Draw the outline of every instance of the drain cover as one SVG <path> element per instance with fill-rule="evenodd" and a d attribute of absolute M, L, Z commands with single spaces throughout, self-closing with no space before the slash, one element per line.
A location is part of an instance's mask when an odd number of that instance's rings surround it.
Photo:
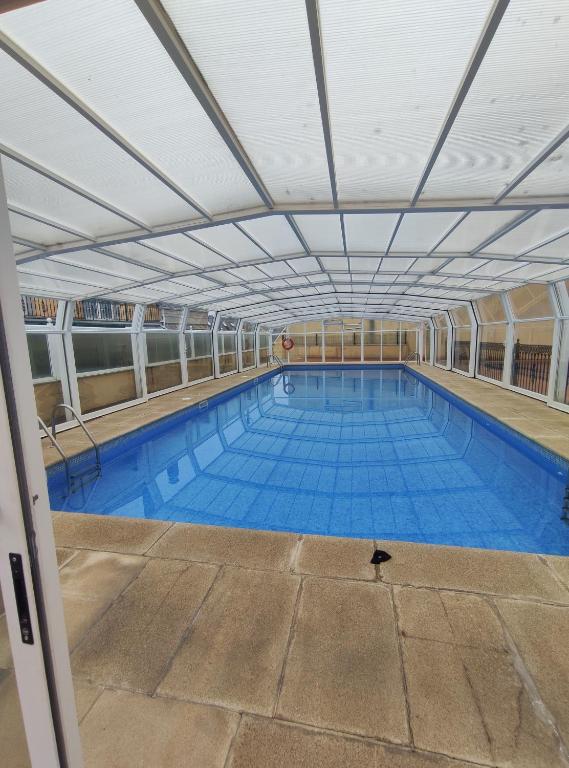
<path fill-rule="evenodd" d="M 385 551 L 376 549 L 373 554 L 372 558 L 370 562 L 375 565 L 380 564 L 387 561 L 391 559 L 391 555 Z"/>

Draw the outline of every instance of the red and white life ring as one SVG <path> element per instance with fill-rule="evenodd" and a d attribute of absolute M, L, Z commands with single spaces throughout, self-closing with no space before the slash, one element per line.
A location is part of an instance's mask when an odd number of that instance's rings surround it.
<path fill-rule="evenodd" d="M 289 351 L 293 349 L 294 345 L 294 340 L 291 338 L 284 338 L 282 341 L 282 346 L 284 350 Z"/>

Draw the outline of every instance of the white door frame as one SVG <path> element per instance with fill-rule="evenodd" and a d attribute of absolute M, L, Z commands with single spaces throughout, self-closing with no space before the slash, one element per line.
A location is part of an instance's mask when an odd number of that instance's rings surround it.
<path fill-rule="evenodd" d="M 2 493 L 0 497 L 0 578 L 17 685 L 31 763 L 36 768 L 80 768 L 83 764 L 75 704 L 48 492 L 37 422 L 35 402 L 15 260 L 11 240 L 6 199 L 0 163 L 0 465 L 2 469 Z M 10 552 L 21 556 L 23 578 L 29 606 L 29 624 L 33 638 L 33 645 L 23 641 L 11 569 Z"/>

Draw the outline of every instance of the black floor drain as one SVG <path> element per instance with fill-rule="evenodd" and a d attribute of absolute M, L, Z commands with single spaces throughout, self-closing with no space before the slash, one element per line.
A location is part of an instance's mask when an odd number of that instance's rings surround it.
<path fill-rule="evenodd" d="M 390 560 L 392 556 L 387 552 L 382 550 L 376 549 L 373 554 L 371 561 L 370 560 L 371 564 L 377 565 Z"/>

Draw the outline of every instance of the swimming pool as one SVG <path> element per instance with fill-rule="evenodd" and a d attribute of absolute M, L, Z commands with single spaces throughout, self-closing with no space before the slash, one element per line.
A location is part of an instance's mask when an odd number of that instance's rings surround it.
<path fill-rule="evenodd" d="M 319 369 L 312 366 L 261 375 L 257 380 L 210 400 L 206 407 L 193 407 L 102 446 L 103 475 L 67 497 L 63 468 L 59 465 L 48 472 L 51 509 L 314 534 L 396 540 L 569 555 L 569 525 L 560 519 L 568 471 L 567 463 L 473 408 L 419 374 L 399 367 L 371 368 L 360 366 Z M 75 458 L 73 472 L 92 460 L 92 455 Z"/>

